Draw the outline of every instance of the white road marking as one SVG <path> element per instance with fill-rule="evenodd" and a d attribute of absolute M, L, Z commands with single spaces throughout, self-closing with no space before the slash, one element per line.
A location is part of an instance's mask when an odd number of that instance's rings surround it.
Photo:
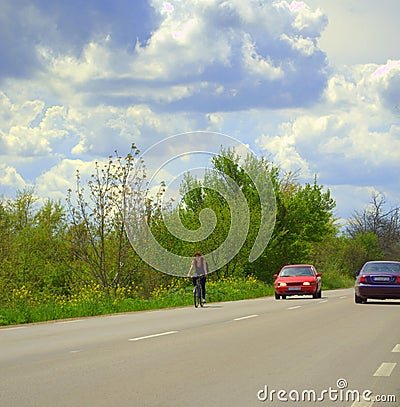
<path fill-rule="evenodd" d="M 179 331 L 166 331 L 168 332 L 164 332 L 156 334 L 148 335 L 147 336 L 132 338 L 128 340 L 130 341 L 137 341 L 139 340 L 152 338 L 162 336 L 173 334 L 177 333 Z"/>
<path fill-rule="evenodd" d="M 339 297 L 339 299 L 345 299 L 348 297 L 346 296 L 343 296 Z"/>
<path fill-rule="evenodd" d="M 259 315 L 254 314 L 252 315 L 245 316 L 243 317 L 236 318 L 233 320 L 238 321 L 243 320 L 256 317 Z"/>
<path fill-rule="evenodd" d="M 8 331 L 13 330 L 24 329 L 27 327 L 23 326 L 18 326 L 20 327 L 13 327 L 5 328 L 1 328 L 0 332 L 3 331 L 7 330 Z"/>
<path fill-rule="evenodd" d="M 400 344 L 398 344 L 393 348 L 392 352 L 400 352 Z"/>
<path fill-rule="evenodd" d="M 392 372 L 396 365 L 396 363 L 389 363 L 385 362 L 380 365 L 380 366 L 376 371 L 373 376 L 377 377 L 381 377 L 383 376 L 387 377 L 391 375 Z"/>
<path fill-rule="evenodd" d="M 301 308 L 301 306 L 292 306 L 294 307 L 289 307 L 288 310 L 291 310 Z"/>
<path fill-rule="evenodd" d="M 84 321 L 81 319 L 78 319 L 76 320 L 59 321 L 55 323 L 57 324 L 68 324 L 73 323 L 80 322 Z"/>
<path fill-rule="evenodd" d="M 319 304 L 324 303 L 328 302 L 328 300 L 322 300 L 318 302 L 321 303 Z"/>

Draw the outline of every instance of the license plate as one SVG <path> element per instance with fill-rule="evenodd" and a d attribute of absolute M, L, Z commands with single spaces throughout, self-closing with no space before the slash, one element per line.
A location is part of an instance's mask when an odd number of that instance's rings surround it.
<path fill-rule="evenodd" d="M 298 291 L 302 289 L 299 287 L 288 287 L 288 291 Z"/>
<path fill-rule="evenodd" d="M 390 277 L 378 276 L 377 277 L 373 277 L 373 281 L 382 282 L 388 282 L 390 281 Z"/>

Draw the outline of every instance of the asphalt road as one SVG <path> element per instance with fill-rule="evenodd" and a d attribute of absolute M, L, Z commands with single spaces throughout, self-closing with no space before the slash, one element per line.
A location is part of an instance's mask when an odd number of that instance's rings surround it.
<path fill-rule="evenodd" d="M 278 301 L 270 297 L 254 300 L 207 304 L 204 309 L 189 307 L 166 310 L 134 313 L 14 327 L 0 329 L 0 406 L 186 406 L 284 406 L 288 405 L 361 406 L 400 406 L 400 301 L 378 301 L 356 306 L 353 289 L 322 292 L 324 298 L 296 297 Z M 396 398 L 395 402 L 372 402 L 364 400 L 375 396 L 387 401 Z M 360 402 L 355 402 L 359 394 Z"/>

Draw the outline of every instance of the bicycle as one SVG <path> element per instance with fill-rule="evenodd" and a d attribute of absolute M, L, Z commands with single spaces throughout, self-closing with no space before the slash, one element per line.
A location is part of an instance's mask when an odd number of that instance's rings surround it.
<path fill-rule="evenodd" d="M 201 308 L 202 307 L 204 307 L 203 294 L 200 279 L 200 277 L 196 277 L 196 284 L 193 290 L 194 298 L 194 306 L 197 308 L 200 303 Z"/>

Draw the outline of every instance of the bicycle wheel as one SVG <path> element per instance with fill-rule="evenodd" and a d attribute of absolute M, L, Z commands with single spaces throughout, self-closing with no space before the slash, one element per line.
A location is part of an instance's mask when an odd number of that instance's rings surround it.
<path fill-rule="evenodd" d="M 199 285 L 198 296 L 198 300 L 200 303 L 201 307 L 204 307 L 203 296 L 202 288 L 200 284 Z"/>
<path fill-rule="evenodd" d="M 198 286 L 196 283 L 196 287 L 195 285 L 193 292 L 194 296 L 194 306 L 197 308 L 200 302 L 198 294 Z"/>

